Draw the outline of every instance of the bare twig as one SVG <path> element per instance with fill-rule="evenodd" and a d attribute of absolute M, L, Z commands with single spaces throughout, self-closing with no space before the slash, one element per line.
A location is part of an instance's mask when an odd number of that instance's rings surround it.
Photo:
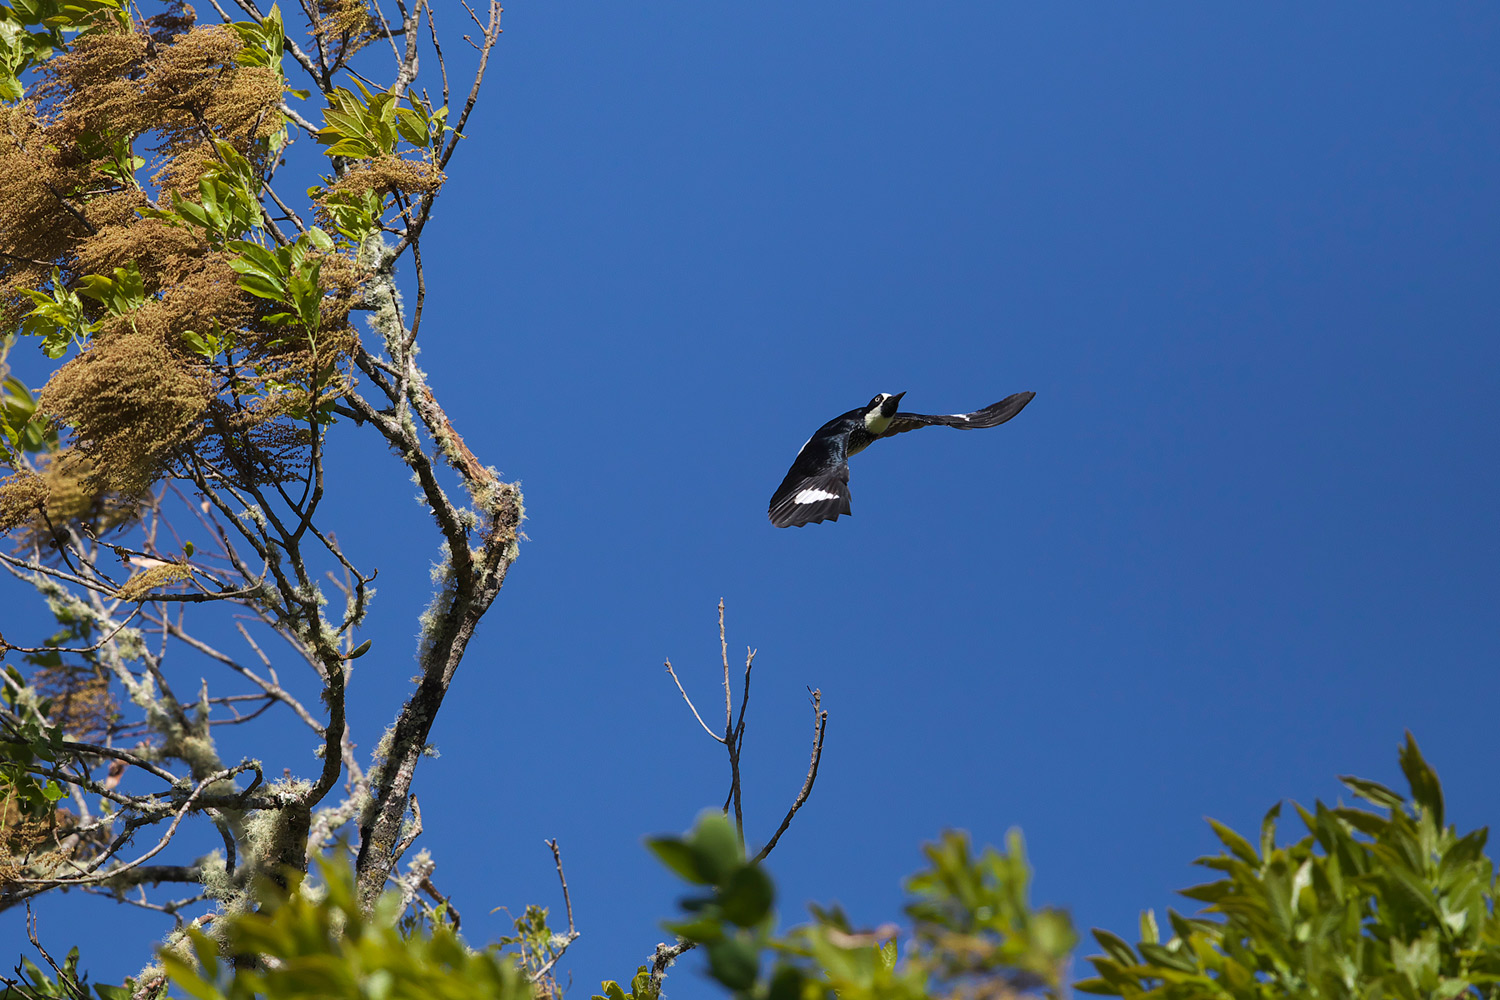
<path fill-rule="evenodd" d="M 38 647 L 24 647 L 12 645 L 0 637 L 0 651 L 14 651 L 28 654 L 47 653 L 68 653 L 83 654 L 97 651 L 109 643 L 142 611 L 138 608 L 123 620 L 95 644 L 85 647 L 44 646 Z"/>
<path fill-rule="evenodd" d="M 221 663 L 259 687 L 265 695 L 288 706 L 300 720 L 320 736 L 324 735 L 324 728 L 299 701 L 274 681 L 262 677 L 247 667 L 240 664 L 231 657 L 186 632 L 181 627 L 168 622 L 168 629 L 173 636 L 199 652 Z M 241 632 L 248 638 L 241 625 Z"/>
<path fill-rule="evenodd" d="M 552 852 L 558 874 L 565 903 L 569 932 L 570 936 L 576 936 L 573 912 L 568 888 L 560 856 L 560 850 L 556 839 L 551 839 L 546 842 Z"/>
<path fill-rule="evenodd" d="M 0 257 L 21 262 L 43 267 L 53 267 L 52 263 L 46 262 L 0 250 Z"/>
<path fill-rule="evenodd" d="M 77 209 L 67 201 L 66 197 L 51 184 L 47 182 L 46 187 L 54 196 L 59 205 L 78 221 L 93 235 L 98 235 L 98 230 L 84 215 L 81 210 Z"/>
<path fill-rule="evenodd" d="M 810 692 L 815 719 L 815 732 L 809 769 L 799 794 L 769 842 L 759 851 L 753 860 L 759 862 L 765 859 L 774 848 L 782 835 L 788 828 L 793 818 L 810 796 L 818 772 L 829 713 L 821 708 L 821 691 L 815 689 Z"/>
<path fill-rule="evenodd" d="M 566 934 L 556 936 L 561 939 L 555 942 L 552 956 L 531 975 L 532 982 L 541 982 L 546 979 L 568 948 L 580 935 L 575 928 L 570 896 L 560 856 L 560 852 L 556 839 L 545 841 L 552 852 L 559 877 L 564 898 L 568 922 L 568 930 Z M 554 984 L 548 988 L 549 994 L 555 997 L 559 994 Z"/>
<path fill-rule="evenodd" d="M 273 201 L 283 212 L 286 219 L 294 224 L 299 232 L 306 232 L 307 228 L 300 217 L 280 199 L 268 183 L 262 186 Z"/>
<path fill-rule="evenodd" d="M 83 989 L 74 976 L 70 975 L 61 968 L 43 946 L 37 933 L 35 916 L 28 901 L 26 905 L 26 924 L 28 939 L 56 974 L 58 985 L 66 990 L 67 994 L 77 1000 L 88 1000 L 88 992 Z"/>
<path fill-rule="evenodd" d="M 712 731 L 706 724 L 683 687 L 675 672 L 669 659 L 665 663 L 666 670 L 672 678 L 682 696 L 706 733 L 717 742 L 724 743 L 724 739 Z"/>
<path fill-rule="evenodd" d="M 725 743 L 732 734 L 733 716 L 732 695 L 730 683 L 730 671 L 727 653 L 727 643 L 725 630 L 724 609 L 724 600 L 721 598 L 718 604 L 718 622 L 723 672 L 723 684 L 725 697 L 726 717 Z"/>

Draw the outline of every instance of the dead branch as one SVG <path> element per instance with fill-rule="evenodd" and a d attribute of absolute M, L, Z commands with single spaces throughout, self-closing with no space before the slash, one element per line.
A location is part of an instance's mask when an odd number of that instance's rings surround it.
<path fill-rule="evenodd" d="M 821 706 L 821 692 L 815 689 L 810 692 L 815 720 L 815 731 L 809 769 L 798 795 L 773 836 L 754 858 L 757 863 L 764 860 L 774 848 L 782 835 L 789 827 L 792 819 L 809 798 L 818 772 L 827 724 L 828 714 Z"/>

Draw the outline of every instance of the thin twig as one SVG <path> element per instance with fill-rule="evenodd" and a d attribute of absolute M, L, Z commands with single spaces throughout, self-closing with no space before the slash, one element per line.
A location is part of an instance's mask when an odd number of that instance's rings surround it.
<path fill-rule="evenodd" d="M 695 716 L 706 733 L 715 740 L 721 743 L 725 742 L 723 738 L 713 732 L 704 722 L 690 698 L 686 693 L 669 660 L 665 664 L 666 669 Z"/>
<path fill-rule="evenodd" d="M 565 902 L 569 933 L 571 935 L 575 933 L 574 917 L 568 888 L 560 856 L 560 851 L 556 838 L 546 841 L 553 855 Z"/>
<path fill-rule="evenodd" d="M 43 267 L 53 267 L 52 263 L 46 262 L 0 250 L 0 257 L 21 262 Z"/>
<path fill-rule="evenodd" d="M 725 696 L 726 716 L 725 743 L 732 734 L 733 719 L 732 714 L 732 701 L 730 681 L 730 671 L 727 653 L 727 644 L 725 630 L 724 600 L 721 598 L 718 604 L 718 621 L 722 663 L 723 667 L 723 684 Z"/>
<path fill-rule="evenodd" d="M 768 843 L 759 851 L 753 860 L 758 863 L 767 857 L 789 826 L 793 818 L 810 796 L 817 774 L 820 762 L 828 716 L 827 711 L 821 708 L 821 690 L 813 689 L 811 695 L 815 718 L 815 732 L 809 769 L 801 790 L 779 827 Z"/>
<path fill-rule="evenodd" d="M 64 988 L 76 1000 L 88 1000 L 88 993 L 81 988 L 75 977 L 69 975 L 60 967 L 42 945 L 36 930 L 36 921 L 29 900 L 26 903 L 26 923 L 28 938 L 31 943 L 57 975 L 58 985 Z"/>
<path fill-rule="evenodd" d="M 546 841 L 553 854 L 564 898 L 568 921 L 568 933 L 557 936 L 562 939 L 556 943 L 551 958 L 537 969 L 530 977 L 533 982 L 540 982 L 547 977 L 569 947 L 580 935 L 575 928 L 570 896 L 560 857 L 560 852 L 556 839 Z M 559 994 L 555 988 L 551 988 L 548 993 L 554 997 Z"/>
<path fill-rule="evenodd" d="M 221 663 L 261 688 L 265 696 L 286 704 L 307 725 L 320 736 L 324 736 L 324 728 L 298 700 L 273 681 L 261 677 L 229 656 L 191 635 L 179 627 L 168 623 L 170 634 L 197 651 Z M 241 632 L 248 638 L 241 625 Z"/>
<path fill-rule="evenodd" d="M 117 636 L 141 611 L 141 607 L 137 607 L 132 613 L 117 626 L 92 646 L 86 647 L 62 647 L 58 646 L 24 647 L 13 645 L 0 638 L 0 652 L 13 651 L 29 654 L 48 653 L 90 653 L 101 649 Z"/>

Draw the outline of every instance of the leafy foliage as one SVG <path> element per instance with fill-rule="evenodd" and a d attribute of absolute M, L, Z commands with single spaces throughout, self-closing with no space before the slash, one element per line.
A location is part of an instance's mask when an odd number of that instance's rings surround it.
<path fill-rule="evenodd" d="M 323 886 L 316 892 L 299 891 L 296 886 L 259 911 L 229 915 L 222 930 L 227 954 L 239 957 L 237 963 L 222 961 L 219 943 L 200 931 L 191 931 L 193 959 L 166 950 L 160 955 L 168 974 L 177 986 L 199 1000 L 349 998 L 353 1000 L 532 1000 L 531 987 L 512 956 L 493 949 L 472 950 L 445 924 L 403 935 L 396 924 L 402 904 L 398 894 L 384 895 L 372 911 L 365 911 L 357 900 L 352 869 L 342 863 L 322 863 Z"/>
<path fill-rule="evenodd" d="M 0 434 L 4 435 L 3 449 L 8 456 L 18 450 L 30 453 L 55 449 L 58 441 L 57 433 L 45 416 L 39 413 L 35 399 L 26 385 L 14 376 L 7 376 L 0 385 Z"/>
<path fill-rule="evenodd" d="M 145 299 L 143 279 L 138 267 L 134 262 L 129 262 L 126 266 L 113 268 L 112 276 L 98 275 L 87 275 L 82 280 L 80 293 L 101 303 L 112 316 L 124 316 L 141 306 Z"/>
<path fill-rule="evenodd" d="M 177 191 L 172 192 L 173 208 L 169 210 L 146 207 L 137 210 L 143 218 L 159 219 L 173 225 L 199 229 L 210 247 L 221 250 L 227 241 L 239 239 L 247 233 L 264 227 L 265 219 L 259 200 L 263 185 L 258 170 L 227 141 L 215 139 L 212 144 L 216 159 L 209 162 L 198 182 L 199 202 L 183 199 Z"/>
<path fill-rule="evenodd" d="M 631 981 L 631 990 L 627 994 L 617 981 L 607 980 L 601 983 L 602 994 L 594 994 L 590 1000 L 657 1000 L 660 994 L 659 990 L 653 987 L 651 974 L 647 966 L 638 967 L 636 974 Z"/>
<path fill-rule="evenodd" d="M 706 948 L 711 975 L 724 985 L 738 991 L 749 990 L 757 981 L 761 951 L 768 947 L 774 922 L 774 889 L 770 879 L 758 865 L 746 861 L 744 849 L 733 826 L 722 812 L 705 812 L 687 837 L 655 837 L 646 843 L 659 859 L 692 885 L 710 887 L 712 891 L 683 899 L 681 904 L 689 918 L 665 924 L 667 929 Z"/>
<path fill-rule="evenodd" d="M 26 289 L 21 293 L 33 302 L 34 308 L 22 319 L 19 333 L 42 337 L 42 350 L 47 357 L 54 359 L 61 358 L 74 343 L 82 346 L 99 327 L 99 323 L 90 321 L 83 303 L 78 294 L 65 286 L 59 270 L 54 267 L 49 288 L 45 291 Z"/>
<path fill-rule="evenodd" d="M 1002 975 L 1022 987 L 1042 984 L 1054 990 L 1061 986 L 1061 958 L 1071 952 L 1078 939 L 1066 912 L 1048 906 L 1034 911 L 1028 903 L 1030 871 L 1020 830 L 1008 833 L 1006 852 L 987 847 L 975 859 L 966 834 L 947 830 L 937 843 L 923 847 L 931 867 L 912 878 L 906 887 L 917 899 L 906 908 L 919 945 L 933 960 L 938 975 L 950 981 L 973 975 Z"/>
<path fill-rule="evenodd" d="M 288 246 L 268 249 L 250 241 L 234 241 L 229 245 L 241 255 L 229 264 L 239 276 L 238 285 L 252 295 L 291 307 L 291 312 L 273 314 L 265 319 L 275 326 L 298 321 L 311 337 L 316 337 L 320 323 L 320 311 L 323 293 L 318 281 L 322 263 L 308 254 L 311 249 L 327 250 L 332 248 L 332 239 L 315 227 Z"/>
<path fill-rule="evenodd" d="M 327 146 L 326 155 L 368 159 L 392 155 L 400 139 L 435 156 L 445 133 L 453 130 L 445 125 L 447 108 L 429 109 L 413 94 L 408 94 L 408 107 L 400 107 L 400 95 L 387 91 L 373 93 L 358 81 L 353 80 L 358 94 L 346 88 L 335 88 L 328 96 L 330 106 L 324 113 L 325 126 L 317 134 L 318 143 Z"/>
<path fill-rule="evenodd" d="M 915 1000 L 969 996 L 1016 996 L 1031 990 L 1057 996 L 1067 958 L 1077 939 L 1065 912 L 1049 908 L 1033 910 L 1026 899 L 1030 875 L 1019 834 L 1012 833 L 1005 853 L 989 848 L 973 858 L 966 835 L 950 831 L 925 849 L 930 865 L 907 884 L 914 897 L 906 912 L 912 923 L 911 943 L 902 957 L 894 925 L 858 932 L 841 909 L 812 907 L 813 922 L 776 936 L 772 883 L 758 866 L 746 863 L 735 831 L 723 813 L 709 812 L 686 837 L 656 837 L 647 844 L 661 860 L 691 884 L 713 887 L 710 893 L 689 897 L 681 903 L 689 918 L 664 925 L 685 940 L 706 947 L 710 975 L 738 996 L 766 1000 Z M 652 997 L 650 978 L 633 980 L 633 995 Z M 605 982 L 604 1000 L 623 1000 L 626 996 L 616 983 Z M 769 976 L 761 975 L 767 952 L 773 959 Z"/>
<path fill-rule="evenodd" d="M 66 35 L 79 35 L 95 29 L 107 20 L 125 24 L 126 18 L 121 0 L 12 0 L 8 6 L 0 6 L 0 100 L 19 101 L 24 97 L 25 89 L 20 77 L 33 66 L 50 58 L 56 50 L 65 47 Z"/>
<path fill-rule="evenodd" d="M 1440 783 L 1409 734 L 1398 756 L 1410 788 L 1410 799 L 1374 782 L 1352 777 L 1342 779 L 1352 792 L 1378 809 L 1316 805 L 1312 811 L 1296 806 L 1308 835 L 1284 848 L 1275 845 L 1279 805 L 1264 817 L 1257 844 L 1219 823 L 1212 825 L 1227 850 L 1197 863 L 1224 874 L 1222 879 L 1182 891 L 1188 898 L 1207 904 L 1204 917 L 1189 919 L 1168 910 L 1172 936 L 1164 940 L 1151 913 L 1143 916 L 1140 942 L 1133 948 L 1113 933 L 1094 931 L 1105 955 L 1090 958 L 1099 976 L 1077 984 L 1079 991 L 1151 1000 L 1256 1000 L 1275 997 L 1362 998 L 1500 997 L 1500 922 L 1495 913 L 1495 868 L 1484 852 L 1488 831 L 1482 827 L 1462 835 L 1446 822 Z"/>
<path fill-rule="evenodd" d="M 0 730 L 0 818 L 14 807 L 22 817 L 49 817 L 65 792 L 61 785 L 50 777 L 40 780 L 32 773 L 40 763 L 54 764 L 67 755 L 62 745 L 63 735 L 61 726 L 48 725 L 47 716 L 51 708 L 50 703 L 26 704 L 17 693 L 17 689 L 8 684 L 0 688 L 0 695 L 15 721 L 5 720 Z M 19 672 L 7 665 L 6 670 L 14 681 L 19 678 Z"/>
<path fill-rule="evenodd" d="M 56 978 L 49 976 L 28 959 L 22 957 L 18 970 L 21 980 L 7 981 L 0 993 L 0 1000 L 39 1000 L 43 998 L 60 998 L 74 1000 L 88 996 L 87 975 L 78 972 L 79 948 L 73 947 L 60 966 L 55 968 Z M 93 989 L 99 1000 L 130 1000 L 132 992 L 124 987 L 101 984 L 95 984 Z"/>

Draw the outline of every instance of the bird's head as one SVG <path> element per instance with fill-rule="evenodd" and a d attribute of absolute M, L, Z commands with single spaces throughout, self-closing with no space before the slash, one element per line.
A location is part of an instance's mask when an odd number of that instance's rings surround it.
<path fill-rule="evenodd" d="M 904 392 L 896 394 L 881 393 L 872 398 L 865 411 L 864 420 L 867 429 L 876 434 L 883 433 L 890 421 L 897 411 L 901 398 L 906 394 Z"/>

